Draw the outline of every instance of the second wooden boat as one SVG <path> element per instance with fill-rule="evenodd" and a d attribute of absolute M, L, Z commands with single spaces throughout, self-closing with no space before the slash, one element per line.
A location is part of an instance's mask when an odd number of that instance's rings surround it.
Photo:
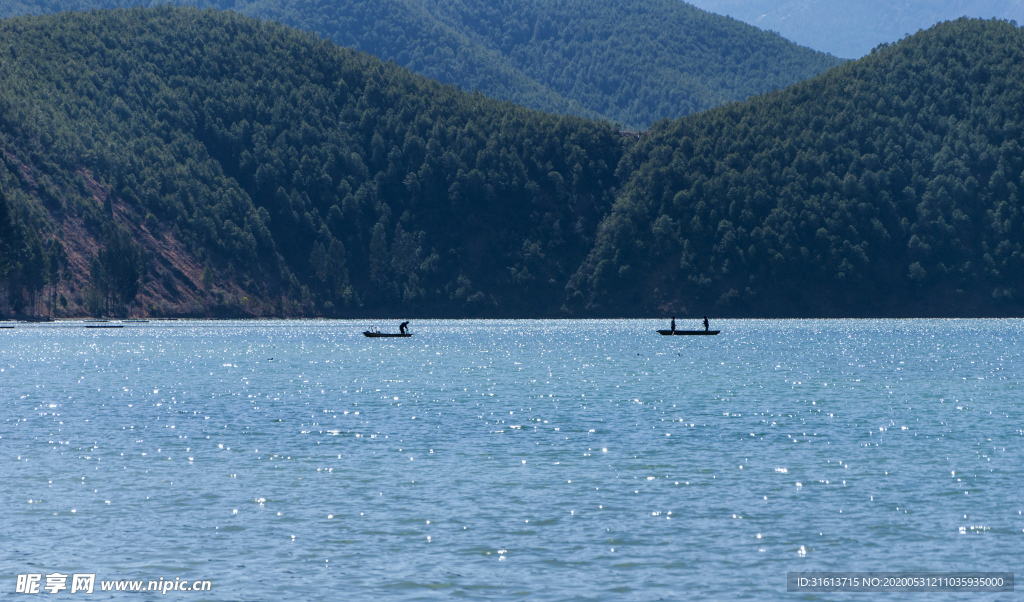
<path fill-rule="evenodd" d="M 719 335 L 720 330 L 658 330 L 657 332 L 662 335 L 689 335 L 702 336 Z"/>

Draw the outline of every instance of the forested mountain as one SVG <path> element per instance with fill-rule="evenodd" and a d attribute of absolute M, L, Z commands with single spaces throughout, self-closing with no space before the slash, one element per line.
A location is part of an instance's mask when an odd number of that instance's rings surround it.
<path fill-rule="evenodd" d="M 659 120 L 647 135 L 623 136 L 612 123 L 543 113 L 439 84 L 400 67 L 285 27 L 229 12 L 165 7 L 11 19 L 0 24 L 0 312 L 39 313 L 47 306 L 64 315 L 137 312 L 186 315 L 624 316 L 677 314 L 780 316 L 1016 315 L 1023 313 L 1021 187 L 1024 183 L 1024 32 L 1007 22 L 966 20 L 944 23 L 790 88 L 673 121 Z"/>
<path fill-rule="evenodd" d="M 934 27 L 804 83 L 754 99 L 674 121 L 661 122 L 626 155 L 619 169 L 633 174 L 609 217 L 600 225 L 596 246 L 570 284 L 572 306 L 588 313 L 644 315 L 658 311 L 751 315 L 833 316 L 926 315 L 1020 315 L 1024 298 L 1024 218 L 1020 197 L 1024 179 L 1024 31 L 1007 22 L 963 19 Z"/>
<path fill-rule="evenodd" d="M 882 43 L 890 43 L 940 22 L 965 16 L 985 19 L 996 18 L 1024 22 L 1024 0 L 847 0 L 838 9 L 835 2 L 827 0 L 689 0 L 690 4 L 719 15 L 725 15 L 766 30 L 776 31 L 786 38 L 802 45 L 845 58 L 858 58 L 869 53 L 872 48 Z"/>
<path fill-rule="evenodd" d="M 625 3 L 614 0 L 514 0 L 496 3 L 485 0 L 175 0 L 174 4 L 191 4 L 232 10 L 261 19 L 271 19 L 316 33 L 341 45 L 370 53 L 440 81 L 540 110 L 608 119 L 630 129 L 643 128 L 661 118 L 675 118 L 802 81 L 842 62 L 834 57 L 795 45 L 776 34 L 760 30 L 730 18 L 713 15 L 676 0 L 637 0 Z M 0 0 L 0 17 L 132 5 L 158 5 L 164 0 Z"/>
<path fill-rule="evenodd" d="M 317 5 L 286 0 L 260 0 L 246 9 L 248 14 L 278 19 L 298 27 L 317 31 L 338 42 L 394 61 L 434 78 L 543 110 L 566 111 L 544 99 L 521 95 L 511 83 L 467 61 L 470 56 L 488 57 L 478 65 L 502 64 L 593 114 L 634 127 L 644 127 L 662 117 L 674 118 L 801 81 L 839 63 L 837 59 L 795 45 L 773 33 L 761 31 L 737 21 L 710 14 L 676 0 L 640 0 L 624 3 L 613 0 L 520 0 L 496 3 L 485 0 L 393 0 L 395 7 L 386 14 L 363 12 L 382 10 L 379 2 L 349 3 L 351 14 L 333 24 L 324 19 L 324 10 Z M 452 40 L 426 57 L 426 48 L 436 47 L 434 34 L 410 36 L 408 27 L 397 27 L 385 36 L 379 32 L 388 24 L 402 22 L 392 16 L 408 14 L 433 15 L 440 31 L 453 31 L 466 38 L 466 42 Z M 453 61 L 437 60 L 448 53 Z"/>
<path fill-rule="evenodd" d="M 397 311 L 423 315 L 543 314 L 561 307 L 564 283 L 589 250 L 597 223 L 609 210 L 617 185 L 614 173 L 624 143 L 612 124 L 541 113 L 439 84 L 394 65 L 274 23 L 261 22 L 229 12 L 163 7 L 19 18 L 0 22 L 0 233 L 0 269 L 7 278 L 14 311 L 39 311 L 37 301 L 64 298 L 69 312 L 122 313 L 133 303 L 151 313 L 351 315 Z M 71 281 L 45 275 L 67 262 Z M 139 298 L 131 286 L 145 273 Z M 66 261 L 53 251 L 61 241 Z"/>

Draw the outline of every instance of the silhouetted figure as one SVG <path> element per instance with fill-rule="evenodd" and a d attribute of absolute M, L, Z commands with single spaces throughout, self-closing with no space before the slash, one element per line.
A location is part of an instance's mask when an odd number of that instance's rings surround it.
<path fill-rule="evenodd" d="M 703 321 L 704 327 L 706 332 L 709 331 L 709 322 L 707 316 L 703 316 Z"/>
<path fill-rule="evenodd" d="M 407 328 L 409 322 L 407 321 L 400 323 L 400 333 L 402 334 L 406 334 Z"/>
<path fill-rule="evenodd" d="M 673 316 L 671 320 L 671 323 L 670 328 L 673 333 L 676 329 L 675 317 Z"/>

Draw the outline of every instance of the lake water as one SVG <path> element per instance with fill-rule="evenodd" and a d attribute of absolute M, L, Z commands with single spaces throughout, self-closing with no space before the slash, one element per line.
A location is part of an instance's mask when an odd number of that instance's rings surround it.
<path fill-rule="evenodd" d="M 366 321 L 149 322 L 114 330 L 86 330 L 81 323 L 23 325 L 0 331 L 0 592 L 14 593 L 18 573 L 96 573 L 94 600 L 118 595 L 100 591 L 100 580 L 211 580 L 210 592 L 168 592 L 167 598 L 225 600 L 448 599 L 613 600 L 786 598 L 786 571 L 1020 571 L 1024 552 L 1023 320 L 879 320 L 713 321 L 718 337 L 660 337 L 654 321 L 415 321 L 410 339 L 365 339 Z M 1020 599 L 1006 593 L 971 595 L 971 599 Z"/>

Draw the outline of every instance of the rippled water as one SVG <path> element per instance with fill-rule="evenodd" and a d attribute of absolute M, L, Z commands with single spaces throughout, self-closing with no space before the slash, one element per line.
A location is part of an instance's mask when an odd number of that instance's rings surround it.
<path fill-rule="evenodd" d="M 360 335 L 368 323 L 347 321 L 153 322 L 112 330 L 85 330 L 79 322 L 0 330 L 0 541 L 0 591 L 13 594 L 18 573 L 97 573 L 95 599 L 105 599 L 99 580 L 210 579 L 211 592 L 166 594 L 195 600 L 527 598 L 537 600 L 589 599 L 792 598 L 785 590 L 789 570 L 1016 570 L 1024 557 L 1024 415 L 1021 404 L 1023 320 L 785 321 L 717 321 L 718 337 L 658 337 L 652 321 L 416 321 L 411 339 L 367 339 Z"/>

